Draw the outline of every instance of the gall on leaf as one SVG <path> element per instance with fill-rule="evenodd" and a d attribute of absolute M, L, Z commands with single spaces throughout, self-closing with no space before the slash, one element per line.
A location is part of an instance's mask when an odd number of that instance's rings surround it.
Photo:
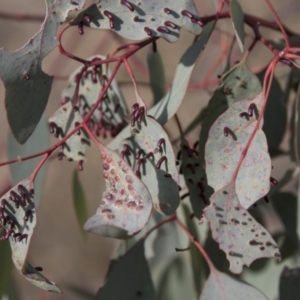
<path fill-rule="evenodd" d="M 129 147 L 129 151 L 125 158 L 131 167 L 140 177 L 142 181 L 147 187 L 151 195 L 153 203 L 153 207 L 159 212 L 166 215 L 170 215 L 174 213 L 178 206 L 180 201 L 179 196 L 179 190 L 178 186 L 179 182 L 179 176 L 175 161 L 175 156 L 168 136 L 160 124 L 154 119 L 145 115 L 140 123 L 134 121 L 134 125 L 132 128 L 132 136 L 128 139 L 124 140 L 119 150 L 121 154 L 125 146 Z"/>
<path fill-rule="evenodd" d="M 200 34 L 202 30 L 202 23 L 198 15 L 197 10 L 193 1 L 189 0 L 183 2 L 179 0 L 174 0 L 156 1 L 155 4 L 146 0 L 117 1 L 101 0 L 89 7 L 69 23 L 75 25 L 83 24 L 92 28 L 106 29 L 110 29 L 127 39 L 136 40 L 141 40 L 152 36 L 161 37 L 170 42 L 175 42 L 179 37 L 181 26 L 187 30 L 196 35 Z M 84 19 L 87 14 L 90 17 L 89 22 Z"/>
<path fill-rule="evenodd" d="M 30 242 L 36 222 L 36 213 L 33 196 L 33 187 L 32 183 L 28 178 L 20 182 L 1 197 L 0 216 L 0 225 L 5 228 L 6 233 L 0 238 L 1 242 L 9 241 L 12 252 L 12 259 L 17 270 L 29 281 L 33 284 L 42 289 L 53 292 L 62 293 L 61 289 L 46 278 L 37 270 L 30 265 L 26 260 Z"/>
<path fill-rule="evenodd" d="M 95 134 L 96 136 L 100 136 L 103 138 L 116 136 L 128 123 L 129 112 L 122 94 L 115 79 L 114 79 L 111 84 L 99 105 L 92 115 L 89 122 L 90 128 Z M 84 71 L 79 84 L 78 97 L 74 103 L 78 109 L 80 114 L 84 118 L 89 112 L 98 99 L 100 93 L 107 83 L 107 81 L 111 74 L 108 64 L 103 64 L 103 65 L 91 67 Z M 82 72 L 84 67 L 78 67 L 70 76 L 68 85 L 62 92 L 62 102 L 64 103 L 73 99 L 76 89 L 76 82 L 78 81 L 78 77 Z M 107 58 L 104 56 L 97 55 L 89 58 L 88 61 L 103 60 Z"/>
<path fill-rule="evenodd" d="M 220 248 L 226 253 L 226 256 L 230 263 L 230 271 L 237 274 L 241 273 L 243 270 L 243 265 L 249 266 L 254 260 L 265 257 L 274 257 L 280 260 L 281 256 L 278 247 L 276 243 L 266 229 L 262 226 L 240 205 L 238 197 L 233 186 L 228 185 L 219 190 L 210 197 L 211 204 L 204 209 L 204 215 L 209 222 L 214 240 L 219 243 Z"/>
<path fill-rule="evenodd" d="M 268 300 L 268 298 L 261 292 L 252 286 L 242 282 L 238 281 L 223 273 L 216 270 L 213 271 L 215 272 L 211 272 L 205 284 L 200 297 L 199 300 L 225 299 L 236 300 Z"/>
<path fill-rule="evenodd" d="M 208 184 L 217 191 L 230 183 L 236 175 L 235 184 L 236 192 L 240 203 L 243 208 L 247 209 L 259 199 L 266 195 L 270 188 L 271 160 L 268 151 L 267 143 L 265 135 L 261 128 L 263 124 L 263 118 L 258 125 L 258 117 L 264 103 L 264 98 L 262 92 L 256 96 L 239 101 L 233 104 L 221 115 L 218 118 L 210 128 L 205 149 L 205 159 Z M 247 111 L 251 107 L 252 117 L 246 118 L 239 115 Z M 224 135 L 224 127 L 228 128 L 228 135 Z M 235 174 L 236 170 L 239 173 Z"/>
<path fill-rule="evenodd" d="M 44 73 L 41 66 L 44 59 L 59 43 L 56 37 L 57 28 L 67 18 L 68 14 L 71 10 L 77 10 L 83 8 L 86 0 L 66 1 L 60 1 L 46 0 L 46 15 L 43 23 L 40 29 L 24 46 L 17 50 L 12 52 L 8 51 L 4 48 L 0 49 L 0 76 L 5 86 L 6 91 L 5 100 L 8 122 L 14 136 L 20 144 L 24 144 L 35 129 L 46 107 L 51 88 L 53 77 Z"/>
<path fill-rule="evenodd" d="M 102 203 L 97 210 L 94 216 L 88 219 L 84 226 L 84 230 L 103 236 L 112 237 L 122 239 L 130 238 L 134 234 L 140 231 L 147 223 L 150 217 L 152 208 L 152 201 L 151 196 L 147 188 L 144 184 L 134 173 L 128 165 L 118 154 L 111 150 L 102 146 L 101 154 L 103 161 L 103 174 L 106 185 L 106 189 L 103 193 L 102 198 Z"/>
<path fill-rule="evenodd" d="M 60 107 L 49 119 L 49 124 L 50 132 L 60 139 L 64 137 L 69 133 L 79 124 L 83 121 L 83 120 L 79 112 L 73 108 L 71 101 L 70 101 Z M 85 155 L 87 147 L 90 144 L 89 137 L 84 130 L 85 129 L 80 129 L 79 134 L 73 134 L 64 144 L 59 157 L 65 156 L 69 161 L 73 160 L 78 162 L 85 161 Z"/>

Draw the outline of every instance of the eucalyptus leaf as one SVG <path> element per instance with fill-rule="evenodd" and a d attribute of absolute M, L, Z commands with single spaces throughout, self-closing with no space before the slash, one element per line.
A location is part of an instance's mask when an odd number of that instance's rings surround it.
<path fill-rule="evenodd" d="M 26 261 L 30 242 L 36 222 L 36 214 L 33 196 L 34 191 L 32 182 L 28 179 L 25 179 L 12 188 L 12 189 L 2 196 L 1 201 L 1 206 L 0 210 L 1 216 L 1 224 L 4 228 L 5 226 L 6 234 L 1 238 L 9 241 L 12 251 L 12 259 L 16 268 L 28 281 L 42 289 L 55 292 L 61 293 L 60 288 L 46 278 Z"/>
<path fill-rule="evenodd" d="M 261 129 L 263 120 L 259 115 L 263 108 L 265 101 L 263 94 L 261 93 L 253 97 L 244 99 L 232 104 L 215 122 L 210 128 L 208 138 L 205 149 L 205 155 L 206 171 L 208 183 L 216 191 L 224 187 L 234 180 L 236 192 L 240 203 L 246 209 L 268 193 L 270 188 L 271 160 L 268 151 L 266 137 Z"/>
<path fill-rule="evenodd" d="M 102 151 L 103 165 L 103 174 L 106 184 L 106 189 L 102 196 L 103 202 L 97 210 L 94 216 L 88 219 L 84 226 L 84 230 L 103 236 L 125 239 L 140 231 L 147 223 L 150 217 L 152 206 L 152 201 L 151 196 L 146 186 L 142 182 L 134 173 L 123 159 L 116 153 L 112 150 L 103 147 Z"/>
<path fill-rule="evenodd" d="M 74 206 L 78 223 L 79 223 L 81 231 L 82 234 L 85 239 L 87 238 L 86 231 L 82 230 L 82 226 L 83 226 L 87 218 L 87 214 L 86 199 L 85 194 L 83 188 L 79 179 L 78 172 L 76 169 L 73 173 L 72 185 L 73 199 Z"/>
<path fill-rule="evenodd" d="M 154 105 L 158 103 L 163 97 L 165 94 L 165 88 L 166 82 L 164 69 L 162 59 L 160 54 L 157 50 L 155 51 L 154 52 L 153 50 L 148 52 L 147 58 L 147 62 L 149 73 L 150 80 L 150 84 L 153 94 L 154 101 Z"/>
<path fill-rule="evenodd" d="M 242 53 L 244 52 L 244 15 L 241 6 L 238 1 L 239 0 L 231 0 L 230 3 L 230 13 L 233 27 L 237 42 Z"/>
<path fill-rule="evenodd" d="M 170 42 L 175 42 L 178 38 L 181 27 L 183 27 L 195 35 L 199 35 L 202 30 L 202 24 L 197 12 L 194 1 L 190 0 L 185 1 L 177 0 L 163 0 L 165 1 L 154 0 L 150 2 L 145 0 L 117 1 L 101 0 L 89 7 L 77 16 L 70 24 L 73 25 L 83 24 L 92 28 L 107 29 L 113 30 L 117 33 L 125 38 L 133 40 L 141 40 L 151 36 L 161 37 Z M 88 20 L 84 16 L 89 16 Z"/>
<path fill-rule="evenodd" d="M 239 275 L 243 270 L 243 264 L 248 266 L 256 259 L 264 257 L 274 257 L 280 260 L 281 256 L 278 250 L 278 246 L 266 229 L 262 226 L 240 205 L 239 200 L 234 188 L 229 185 L 215 192 L 210 199 L 211 203 L 204 211 L 204 215 L 209 222 L 214 240 L 218 242 L 220 247 L 226 254 L 226 256 L 230 263 L 230 271 Z"/>
<path fill-rule="evenodd" d="M 170 142 L 168 136 L 159 123 L 152 118 L 145 116 L 142 124 L 137 124 L 132 127 L 133 136 L 122 143 L 119 151 L 121 154 L 123 148 L 129 148 L 129 152 L 126 158 L 130 163 L 132 169 L 140 173 L 141 179 L 148 189 L 151 195 L 153 203 L 153 207 L 159 212 L 168 215 L 173 214 L 179 205 L 179 190 L 178 186 L 179 180 L 179 176 L 175 161 L 175 156 Z"/>
<path fill-rule="evenodd" d="M 43 73 L 41 65 L 43 60 L 58 44 L 56 33 L 58 26 L 65 20 L 68 15 L 69 11 L 82 8 L 86 0 L 70 1 L 62 1 L 46 0 L 46 16 L 40 30 L 21 48 L 13 52 L 9 52 L 4 48 L 0 49 L 0 76 L 5 86 L 5 105 L 9 124 L 13 134 L 16 139 L 20 144 L 24 144 L 35 129 L 41 118 L 46 107 L 52 84 L 53 77 Z"/>
<path fill-rule="evenodd" d="M 236 280 L 227 275 L 216 270 L 214 270 L 210 275 L 206 283 L 199 299 L 200 300 L 218 300 L 222 299 L 239 300 L 266 300 L 268 299 L 263 293 L 251 286 L 242 282 Z"/>
<path fill-rule="evenodd" d="M 24 145 L 17 143 L 13 136 L 9 131 L 7 141 L 7 155 L 9 160 L 12 160 L 18 157 L 25 157 L 46 149 L 49 147 L 50 143 L 49 131 L 47 123 L 46 117 L 47 116 L 43 115 L 34 133 L 32 134 Z M 38 163 L 41 159 L 41 157 L 33 158 L 29 160 L 20 162 L 21 163 L 10 164 L 9 167 L 11 172 L 12 180 L 13 184 L 16 184 L 23 179 L 31 175 Z M 35 206 L 38 206 L 41 199 L 43 186 L 48 166 L 48 161 L 46 161 L 43 166 L 39 171 L 35 180 Z"/>
<path fill-rule="evenodd" d="M 103 287 L 100 288 L 95 299 L 104 300 L 116 299 L 129 300 L 151 300 L 155 299 L 155 290 L 153 285 L 149 268 L 144 255 L 144 240 L 141 240 L 122 257 L 114 263 L 112 267 L 108 273 L 106 282 Z"/>

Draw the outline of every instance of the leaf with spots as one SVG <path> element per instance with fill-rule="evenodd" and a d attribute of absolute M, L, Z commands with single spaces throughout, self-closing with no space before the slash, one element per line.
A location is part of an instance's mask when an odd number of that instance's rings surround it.
<path fill-rule="evenodd" d="M 218 242 L 220 247 L 226 254 L 226 256 L 230 263 L 230 271 L 237 274 L 241 273 L 243 270 L 243 264 L 248 266 L 256 259 L 264 257 L 275 257 L 280 260 L 281 256 L 277 245 L 271 236 L 264 227 L 257 223 L 255 219 L 240 205 L 239 200 L 234 188 L 229 185 L 215 192 L 210 199 L 211 205 L 204 209 L 204 215 L 209 222 L 213 238 Z"/>
<path fill-rule="evenodd" d="M 20 182 L 5 194 L 1 197 L 0 218 L 0 225 L 5 228 L 6 234 L 1 237 L 1 240 L 9 240 L 12 251 L 12 259 L 17 270 L 29 281 L 33 284 L 45 290 L 61 293 L 61 290 L 52 282 L 47 279 L 26 261 L 30 242 L 36 222 L 36 213 L 33 196 L 34 191 L 32 182 L 28 178 Z"/>
<path fill-rule="evenodd" d="M 197 150 L 190 147 L 187 141 L 182 137 L 181 146 L 181 167 L 184 177 L 189 193 L 189 197 L 192 207 L 194 215 L 199 219 L 201 218 L 204 207 L 209 204 L 209 198 L 213 192 L 211 188 L 206 183 L 206 176 L 205 171 L 201 165 L 199 159 Z"/>
<path fill-rule="evenodd" d="M 71 101 L 69 101 L 58 109 L 48 121 L 49 121 L 50 132 L 54 133 L 54 135 L 60 139 L 64 138 L 68 134 L 78 125 L 83 121 L 82 117 L 79 112 L 73 108 Z M 78 130 L 80 131 L 71 136 L 67 140 L 63 145 L 60 154 L 66 156 L 68 160 L 73 160 L 79 162 L 85 161 L 85 155 L 87 147 L 90 143 L 89 137 L 83 129 Z"/>
<path fill-rule="evenodd" d="M 144 0 L 125 0 L 119 1 L 101 0 L 91 6 L 77 16 L 70 24 L 75 25 L 83 24 L 92 28 L 107 29 L 113 30 L 117 33 L 125 38 L 133 40 L 141 40 L 151 36 L 161 37 L 170 42 L 175 42 L 179 37 L 181 26 L 187 30 L 196 35 L 200 34 L 202 30 L 202 24 L 194 3 L 192 0 L 183 1 L 179 0 L 150 1 Z"/>
<path fill-rule="evenodd" d="M 214 94 L 210 101 L 205 114 L 200 133 L 199 142 L 199 156 L 202 163 L 204 164 L 204 160 L 205 144 L 208 137 L 208 133 L 210 129 L 213 124 L 221 114 L 225 112 L 230 105 L 234 103 L 243 99 L 253 97 L 257 95 L 261 92 L 261 85 L 259 80 L 257 76 L 253 74 L 244 62 L 241 62 L 233 67 L 233 68 L 223 75 L 221 79 L 221 83 L 214 93 Z"/>
<path fill-rule="evenodd" d="M 13 52 L 9 52 L 4 48 L 0 49 L 0 76 L 6 88 L 5 97 L 5 103 L 8 121 L 13 134 L 16 139 L 19 143 L 24 144 L 35 129 L 46 107 L 51 88 L 53 77 L 46 74 L 42 71 L 41 65 L 44 58 L 50 52 L 58 45 L 56 34 L 58 26 L 64 21 L 71 10 L 80 9 L 84 6 L 85 0 L 71 1 L 62 1 L 46 0 L 47 9 L 45 19 L 39 32 L 34 35 L 23 47 Z"/>
<path fill-rule="evenodd" d="M 103 162 L 103 174 L 106 184 L 106 189 L 102 196 L 102 203 L 97 210 L 95 215 L 88 219 L 84 226 L 85 230 L 99 235 L 123 239 L 128 238 L 142 229 L 147 223 L 150 217 L 152 208 L 152 201 L 151 196 L 147 188 L 144 184 L 134 173 L 123 159 L 114 151 L 101 146 Z"/>
<path fill-rule="evenodd" d="M 212 32 L 214 23 L 210 21 L 203 29 L 203 31 L 196 42 L 191 45 L 185 52 L 181 58 L 176 69 L 175 76 L 172 83 L 172 86 L 169 90 L 165 95 L 156 105 L 149 109 L 147 114 L 155 118 L 160 125 L 164 125 L 178 110 L 183 100 L 186 93 L 191 75 L 198 60 L 200 55 L 209 39 Z M 112 149 L 118 149 L 119 146 L 122 140 L 128 138 L 130 135 L 130 128 L 131 127 L 127 126 L 109 143 L 108 147 Z"/>
<path fill-rule="evenodd" d="M 238 281 L 223 273 L 215 270 L 210 275 L 206 282 L 206 283 L 199 299 L 200 300 L 219 300 L 223 299 L 230 300 L 268 300 L 268 298 L 261 292 L 255 288 L 245 283 Z"/>
<path fill-rule="evenodd" d="M 263 120 L 261 113 L 265 104 L 265 99 L 262 93 L 256 96 L 242 100 L 231 105 L 215 122 L 210 128 L 205 149 L 205 155 L 206 171 L 208 183 L 216 191 L 234 181 L 238 199 L 243 208 L 247 209 L 258 200 L 267 194 L 270 188 L 271 160 L 268 151 L 267 143 L 265 135 L 262 130 Z"/>
<path fill-rule="evenodd" d="M 157 211 L 163 214 L 170 215 L 174 213 L 179 204 L 179 190 L 178 186 L 179 180 L 179 176 L 175 161 L 175 156 L 170 142 L 168 136 L 159 123 L 151 117 L 145 115 L 141 118 L 141 122 L 138 121 L 132 125 L 132 137 L 123 141 L 119 150 L 122 155 L 126 155 L 126 159 L 128 160 L 131 167 L 136 172 L 147 187 L 151 195 L 154 207 Z M 133 114 L 139 114 L 139 110 L 144 115 L 143 107 L 138 108 Z"/>
<path fill-rule="evenodd" d="M 76 89 L 76 84 L 79 75 L 82 75 L 79 85 L 78 98 L 73 102 L 78 107 L 80 115 L 84 118 L 89 112 L 98 99 L 100 93 L 106 84 L 111 72 L 107 64 L 103 64 L 103 65 L 91 67 L 84 71 L 84 67 L 79 67 L 70 75 L 68 87 L 63 90 L 62 95 L 63 104 L 69 101 L 74 97 Z M 99 106 L 92 115 L 90 121 L 91 126 L 95 134 L 104 138 L 109 134 L 113 137 L 119 133 L 128 123 L 128 119 L 129 113 L 124 99 L 115 79 L 114 79 L 111 84 L 99 105 Z M 89 58 L 88 61 L 102 60 L 106 58 L 106 57 L 98 55 Z"/>

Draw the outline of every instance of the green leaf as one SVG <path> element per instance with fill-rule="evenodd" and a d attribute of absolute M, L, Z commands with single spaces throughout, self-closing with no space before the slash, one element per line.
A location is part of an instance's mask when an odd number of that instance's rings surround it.
<path fill-rule="evenodd" d="M 280 282 L 279 293 L 280 291 L 280 300 L 286 300 L 284 299 L 293 300 L 297 300 L 299 299 L 300 291 L 300 287 L 299 283 L 300 279 L 300 268 L 293 268 L 289 269 L 288 267 L 285 267 L 281 273 Z"/>
<path fill-rule="evenodd" d="M 255 288 L 249 285 L 242 282 L 236 280 L 227 275 L 216 270 L 214 270 L 210 275 L 206 283 L 202 292 L 199 300 L 217 300 L 221 299 L 240 300 L 267 300 L 267 297 Z"/>
<path fill-rule="evenodd" d="M 47 279 L 27 262 L 26 260 L 30 242 L 36 222 L 36 214 L 33 196 L 33 184 L 29 179 L 25 179 L 15 186 L 12 189 L 2 196 L 1 201 L 1 206 L 0 210 L 2 216 L 0 220 L 2 226 L 4 226 L 7 233 L 5 234 L 4 239 L 8 239 L 12 250 L 12 259 L 17 270 L 29 281 L 40 288 L 50 291 L 61 293 L 61 289 Z"/>
<path fill-rule="evenodd" d="M 300 246 L 299 241 L 299 239 L 297 233 L 297 199 L 293 194 L 289 193 L 285 193 L 281 192 L 283 193 L 277 193 L 272 196 L 272 203 L 274 207 L 281 219 L 285 227 L 286 231 L 286 235 L 288 235 L 296 246 Z"/>
<path fill-rule="evenodd" d="M 89 68 L 84 71 L 84 67 L 82 65 L 74 71 L 70 76 L 68 86 L 62 91 L 62 98 L 64 103 L 73 99 L 76 91 L 76 84 L 78 76 L 82 75 L 79 85 L 78 98 L 74 102 L 78 108 L 80 115 L 84 118 L 89 112 L 98 99 L 99 95 L 108 81 L 106 80 L 112 75 L 107 63 L 102 65 Z M 92 126 L 92 129 L 97 136 L 101 135 L 103 138 L 107 138 L 108 133 L 113 137 L 121 131 L 128 123 L 128 119 L 129 113 L 124 99 L 115 79 L 114 79 L 111 84 L 98 107 L 93 113 L 89 122 Z M 103 56 L 98 55 L 87 58 L 90 61 L 107 59 Z"/>
<path fill-rule="evenodd" d="M 43 115 L 34 133 L 32 134 L 24 145 L 17 143 L 10 131 L 7 138 L 7 155 L 9 160 L 17 159 L 15 158 L 20 157 L 24 157 L 44 150 L 49 147 L 50 143 L 49 131 L 45 115 Z M 16 184 L 24 178 L 30 176 L 41 159 L 40 157 L 24 161 L 19 163 L 11 164 L 9 166 L 11 172 L 13 184 Z M 38 206 L 39 202 L 41 199 L 44 182 L 48 166 L 48 161 L 46 161 L 42 168 L 39 171 L 37 176 L 35 180 L 35 206 Z"/>
<path fill-rule="evenodd" d="M 168 92 L 155 106 L 148 110 L 148 114 L 156 119 L 159 124 L 164 125 L 177 111 L 185 95 L 187 90 L 190 77 L 198 59 L 200 54 L 204 48 L 209 38 L 213 28 L 214 23 L 210 21 L 203 29 L 203 31 L 198 40 L 192 45 L 188 48 L 181 58 L 179 63 L 176 69 L 175 76 L 171 87 Z M 115 139 L 108 144 L 108 147 L 112 149 L 118 149 L 120 142 L 130 136 L 130 129 L 128 125 L 117 135 Z"/>
<path fill-rule="evenodd" d="M 210 223 L 213 238 L 218 242 L 220 247 L 226 254 L 226 256 L 230 263 L 230 271 L 237 274 L 241 273 L 243 270 L 243 264 L 248 266 L 256 259 L 264 257 L 275 257 L 280 260 L 280 254 L 278 251 L 278 247 L 273 239 L 266 229 L 262 226 L 240 205 L 238 197 L 233 186 L 229 185 L 215 192 L 210 199 L 211 203 L 204 211 L 204 214 L 206 218 Z"/>
<path fill-rule="evenodd" d="M 205 146 L 210 128 L 220 115 L 225 112 L 230 105 L 238 101 L 258 95 L 261 91 L 261 85 L 257 76 L 252 73 L 244 62 L 241 62 L 233 67 L 233 68 L 223 75 L 221 79 L 221 83 L 214 93 L 214 94 L 209 103 L 206 115 L 202 124 L 199 140 L 199 155 L 201 163 L 204 165 L 204 154 Z"/>
<path fill-rule="evenodd" d="M 162 60 L 159 52 L 157 51 L 154 52 L 152 48 L 151 50 L 147 56 L 147 61 L 149 73 L 150 81 L 150 85 L 153 93 L 154 101 L 154 105 L 158 103 L 163 97 L 165 94 L 165 88 L 166 82 L 164 69 Z"/>
<path fill-rule="evenodd" d="M 287 111 L 285 106 L 282 100 L 283 96 L 283 92 L 278 81 L 276 77 L 273 77 L 270 93 L 268 99 L 267 104 L 264 115 L 264 121 L 263 130 L 266 135 L 269 148 L 273 148 L 277 149 L 282 141 L 286 129 L 287 119 Z M 264 78 L 265 70 L 257 75 L 262 83 Z M 276 122 L 273 121 L 276 120 Z"/>
<path fill-rule="evenodd" d="M 157 299 L 170 300 L 179 300 L 186 299 L 193 300 L 197 298 L 195 290 L 193 286 L 193 280 L 192 275 L 189 269 L 188 264 L 187 257 L 181 255 L 172 259 L 168 259 L 166 266 L 161 275 L 159 279 L 159 284 L 157 290 L 158 295 Z"/>
<path fill-rule="evenodd" d="M 129 300 L 151 300 L 155 299 L 155 292 L 151 277 L 150 271 L 144 255 L 144 240 L 141 240 L 122 257 L 117 261 L 116 261 L 111 269 L 108 273 L 105 285 L 99 289 L 95 299 L 104 300 L 116 299 Z"/>
<path fill-rule="evenodd" d="M 11 251 L 9 243 L 4 242 L 0 242 L 0 263 L 1 267 L 0 278 L 0 299 L 7 291 L 7 285 L 8 287 L 10 280 L 11 282 L 11 276 L 13 264 L 11 258 Z"/>
<path fill-rule="evenodd" d="M 46 0 L 47 7 L 45 20 L 41 27 L 40 31 L 33 36 L 23 47 L 13 52 L 7 51 L 4 47 L 0 51 L 0 76 L 5 86 L 5 103 L 8 121 L 13 134 L 16 139 L 19 143 L 24 144 L 35 129 L 46 107 L 51 88 L 53 77 L 43 73 L 41 65 L 43 60 L 58 44 L 56 33 L 58 27 L 66 18 L 69 12 L 74 9 L 81 9 L 86 0 L 78 0 L 75 5 L 68 1 L 53 2 L 53 0 Z"/>
<path fill-rule="evenodd" d="M 83 119 L 79 112 L 79 111 L 74 110 L 71 100 L 58 109 L 48 121 L 50 127 L 60 139 L 64 138 L 68 134 L 78 125 L 76 124 L 82 123 Z M 63 145 L 63 149 L 61 151 L 62 154 L 68 158 L 66 159 L 73 160 L 78 162 L 85 161 L 85 155 L 87 147 L 90 144 L 89 137 L 84 129 L 80 129 L 80 134 L 75 133 L 70 137 L 67 140 Z"/>
<path fill-rule="evenodd" d="M 244 99 L 231 105 L 215 122 L 210 128 L 209 135 L 206 145 L 205 152 L 206 171 L 208 183 L 216 191 L 225 186 L 234 180 L 236 192 L 241 206 L 246 209 L 268 193 L 270 188 L 271 160 L 268 151 L 266 137 L 261 129 L 262 125 L 262 119 L 258 119 L 259 115 L 263 108 L 265 101 L 262 93 L 254 97 Z M 250 106 L 254 107 L 252 117 L 247 113 Z M 246 116 L 240 114 L 246 112 Z M 225 129 L 228 131 L 226 135 Z"/>
<path fill-rule="evenodd" d="M 199 158 L 197 154 L 197 150 L 191 148 L 186 140 L 182 136 L 181 147 L 181 161 L 182 159 L 181 167 L 187 187 L 188 187 L 189 197 L 192 207 L 194 215 L 199 219 L 201 218 L 204 207 L 209 204 L 209 198 L 213 192 L 212 188 L 206 184 L 206 174 L 204 168 L 200 165 Z"/>
<path fill-rule="evenodd" d="M 128 238 L 142 229 L 148 221 L 151 214 L 152 206 L 152 201 L 151 196 L 146 186 L 142 182 L 134 173 L 123 159 L 116 153 L 112 150 L 103 147 L 102 157 L 104 161 L 103 164 L 103 174 L 106 184 L 106 189 L 102 196 L 103 203 L 99 207 L 95 215 L 88 219 L 84 226 L 85 230 L 99 235 L 123 239 Z"/>
<path fill-rule="evenodd" d="M 201 25 L 202 25 L 195 6 L 192 0 L 183 1 L 179 0 L 167 0 L 163 1 L 155 0 L 150 2 L 146 0 L 131 0 L 129 3 L 130 8 L 118 1 L 103 0 L 92 5 L 77 16 L 74 20 L 69 23 L 76 26 L 82 22 L 85 26 L 102 29 L 111 29 L 125 38 L 133 40 L 141 40 L 151 36 L 161 37 L 170 42 L 175 42 L 179 36 L 179 32 L 182 27 L 194 34 L 199 35 L 202 30 Z M 192 16 L 192 20 L 180 12 L 187 10 Z M 85 15 L 90 16 L 90 21 L 86 21 Z"/>
<path fill-rule="evenodd" d="M 230 11 L 231 19 L 235 35 L 240 49 L 243 54 L 244 51 L 244 15 L 241 7 L 238 1 L 236 0 L 231 0 L 230 9 Z"/>
<path fill-rule="evenodd" d="M 170 142 L 168 136 L 159 123 L 158 123 L 152 118 L 145 115 L 143 122 L 132 127 L 133 136 L 122 143 L 119 152 L 121 153 L 124 147 L 131 149 L 126 158 L 132 169 L 140 171 L 142 181 L 147 187 L 151 195 L 153 203 L 153 207 L 159 212 L 163 214 L 170 215 L 174 213 L 179 204 L 179 190 L 178 186 L 179 180 L 179 176 L 175 161 L 175 156 Z M 159 168 L 157 164 L 163 159 L 165 159 Z M 137 155 L 139 155 L 139 159 L 136 159 Z M 140 165 L 140 169 L 138 169 L 138 165 Z"/>
<path fill-rule="evenodd" d="M 87 218 L 87 213 L 86 200 L 83 188 L 79 180 L 78 173 L 76 169 L 73 173 L 72 187 L 73 197 L 73 201 L 76 214 L 77 220 L 80 226 L 80 230 L 85 240 L 87 238 L 87 234 L 86 233 L 82 228 Z"/>

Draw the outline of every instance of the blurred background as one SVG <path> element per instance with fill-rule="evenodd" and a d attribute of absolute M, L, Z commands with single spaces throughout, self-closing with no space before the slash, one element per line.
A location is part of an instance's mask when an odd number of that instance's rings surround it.
<path fill-rule="evenodd" d="M 29 283 L 13 268 L 13 275 L 20 300 L 55 300 L 84 299 L 73 292 L 74 286 L 95 294 L 103 282 L 110 260 L 119 245 L 118 241 L 89 234 L 87 242 L 82 238 L 76 218 L 73 203 L 71 186 L 72 174 L 77 164 L 65 160 L 59 161 L 54 155 L 50 160 L 45 178 L 40 204 L 37 210 L 37 223 L 30 247 L 28 259 L 35 266 L 43 266 L 45 276 L 59 285 L 64 291 L 63 295 L 52 294 L 40 290 Z M 229 47 L 233 36 L 230 20 L 221 20 L 218 25 L 199 61 L 192 76 L 190 87 L 178 112 L 179 120 L 185 128 L 207 103 L 218 84 L 217 75 L 222 73 L 225 66 Z M 40 28 L 46 7 L 45 2 L 40 0 L 11 1 L 0 1 L 0 47 L 13 51 L 23 46 Z M 63 45 L 70 52 L 85 59 L 96 54 L 106 55 L 121 45 L 131 42 L 109 31 L 86 29 L 84 35 L 79 35 L 77 28 L 73 26 L 63 35 Z M 68 75 L 80 64 L 60 55 L 56 49 L 43 60 L 43 71 L 55 77 L 46 111 L 49 118 L 60 105 L 62 89 L 66 87 Z M 88 151 L 84 171 L 79 173 L 88 201 L 88 216 L 93 215 L 100 202 L 101 196 L 104 189 L 102 177 L 102 165 L 99 153 L 93 145 Z M 163 40 L 157 42 L 158 50 L 162 57 L 167 83 L 171 85 L 177 64 L 181 56 L 193 41 L 194 36 L 182 29 L 180 38 L 176 43 L 170 44 Z M 138 52 L 134 58 L 129 59 L 140 88 L 141 95 L 146 103 L 151 107 L 153 96 L 148 84 L 147 55 L 152 46 L 149 46 Z M 297 32 L 300 24 L 299 14 L 300 2 L 296 0 L 272 0 L 273 4 L 285 25 Z M 5 88 L 1 82 L 0 87 L 1 102 L 0 117 L 0 162 L 7 161 L 6 144 L 8 128 L 4 103 Z M 263 0 L 239 0 L 244 12 L 268 19 L 274 20 Z M 258 45 L 249 58 L 249 67 L 256 72 L 262 69 L 267 65 L 271 55 L 265 47 Z M 116 78 L 129 105 L 135 101 L 132 85 L 125 70 L 122 66 Z M 203 0 L 195 1 L 200 16 L 214 14 L 219 1 Z M 282 157 L 274 162 L 274 177 L 280 178 L 289 165 L 289 158 Z M 0 190 L 4 191 L 10 181 L 10 174 L 8 166 L 0 168 Z M 172 140 L 178 136 L 178 130 L 173 119 L 166 126 Z M 242 57 L 236 44 L 230 58 L 231 66 Z M 41 21 L 18 20 L 17 15 L 40 15 Z M 276 74 L 282 84 L 286 79 L 286 65 L 277 69 Z M 268 38 L 277 40 L 281 38 L 280 33 L 263 29 L 261 33 L 266 34 Z M 194 142 L 198 140 L 199 128 L 195 128 L 188 136 L 189 141 Z M 277 294 L 275 289 L 269 291 L 269 295 L 274 298 Z M 252 36 L 251 28 L 246 27 L 246 32 Z M 4 18 L 11 13 L 17 18 Z M 287 139 L 281 144 L 284 149 L 287 145 Z M 246 48 L 252 40 L 246 38 Z M 56 142 L 51 135 L 51 146 Z M 87 8 L 93 1 L 86 1 Z M 70 19 L 77 14 L 72 12 Z"/>

